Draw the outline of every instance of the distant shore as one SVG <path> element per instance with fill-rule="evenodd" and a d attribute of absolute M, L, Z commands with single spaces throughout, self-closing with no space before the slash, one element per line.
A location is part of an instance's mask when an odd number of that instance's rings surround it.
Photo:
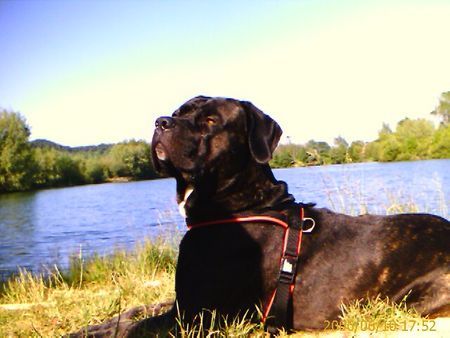
<path fill-rule="evenodd" d="M 141 140 L 130 140 L 115 144 L 102 144 L 97 146 L 67 147 L 44 139 L 29 141 L 30 129 L 25 120 L 19 113 L 0 110 L 0 193 L 35 190 L 45 188 L 61 187 L 112 182 L 125 182 L 159 178 L 152 165 L 150 144 Z M 406 118 L 398 123 L 394 131 L 387 124 L 383 125 L 376 140 L 371 142 L 355 141 L 349 143 L 342 137 L 335 138 L 333 145 L 320 141 L 311 140 L 304 144 L 280 144 L 275 151 L 269 165 L 273 168 L 279 168 L 367 162 L 390 162 L 450 158 L 450 125 L 445 118 L 437 129 L 433 123 L 425 119 L 410 119 Z"/>

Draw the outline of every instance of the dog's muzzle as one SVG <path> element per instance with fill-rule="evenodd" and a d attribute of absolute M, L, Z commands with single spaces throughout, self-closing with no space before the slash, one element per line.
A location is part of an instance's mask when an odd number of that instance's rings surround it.
<path fill-rule="evenodd" d="M 164 148 L 161 144 L 162 143 L 158 143 L 155 147 L 155 152 L 157 157 L 160 161 L 164 161 L 168 159 L 167 153 L 166 152 Z"/>
<path fill-rule="evenodd" d="M 159 140 L 160 136 L 165 132 L 171 129 L 175 126 L 175 122 L 173 118 L 167 116 L 163 116 L 158 118 L 155 122 L 155 134 L 153 140 L 154 145 L 155 143 L 154 151 L 158 160 L 163 161 L 167 161 L 169 157 L 167 151 Z"/>

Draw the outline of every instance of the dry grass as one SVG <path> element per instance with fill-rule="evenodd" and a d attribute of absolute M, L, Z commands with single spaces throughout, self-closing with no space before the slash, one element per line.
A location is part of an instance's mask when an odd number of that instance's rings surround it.
<path fill-rule="evenodd" d="M 85 260 L 81 257 L 73 257 L 70 271 L 62 274 L 56 269 L 48 276 L 35 276 L 26 271 L 21 271 L 19 275 L 5 283 L 0 299 L 0 337 L 27 337 L 32 336 L 52 337 L 75 331 L 86 325 L 98 324 L 133 306 L 163 302 L 174 297 L 174 275 L 176 260 L 176 251 L 163 243 L 153 244 L 146 242 L 138 247 L 134 252 L 117 251 L 113 255 L 105 257 L 95 256 Z"/>
<path fill-rule="evenodd" d="M 197 316 L 193 323 L 184 322 L 182 317 L 179 313 L 177 320 L 177 326 L 171 335 L 175 337 L 190 338 L 215 337 L 238 337 L 261 336 L 266 336 L 263 325 L 260 321 L 256 323 L 255 322 L 248 313 L 246 313 L 239 317 L 231 318 L 220 316 L 214 311 L 205 311 Z"/>
<path fill-rule="evenodd" d="M 385 203 L 381 204 L 373 203 L 370 196 L 363 192 L 363 188 L 364 184 L 353 176 L 348 174 L 343 176 L 343 181 L 340 185 L 331 175 L 322 174 L 322 181 L 329 206 L 333 211 L 356 216 L 367 213 L 392 215 L 402 213 L 412 213 L 423 212 L 432 213 L 448 219 L 448 211 L 449 201 L 445 194 L 442 181 L 436 177 L 430 178 L 433 189 L 427 193 L 426 198 L 422 198 L 422 203 L 417 203 L 420 199 L 404 189 L 395 189 L 385 186 L 383 182 L 380 182 L 380 194 L 384 197 Z M 432 208 L 426 201 L 427 199 L 434 200 L 438 206 Z"/>
<path fill-rule="evenodd" d="M 0 296 L 0 337 L 55 337 L 78 330 L 82 327 L 100 323 L 129 309 L 136 306 L 163 302 L 174 298 L 174 279 L 176 260 L 176 250 L 171 246 L 161 242 L 154 244 L 147 242 L 138 246 L 134 252 L 117 251 L 112 255 L 104 257 L 96 256 L 86 259 L 79 256 L 72 258 L 71 270 L 63 274 L 56 268 L 47 277 L 34 275 L 22 270 L 20 274 L 6 283 Z M 289 335 L 295 337 L 354 337 L 365 336 L 370 333 L 387 335 L 395 333 L 410 334 L 409 327 L 424 329 L 424 319 L 420 318 L 412 309 L 407 309 L 404 301 L 399 304 L 395 304 L 385 299 L 376 298 L 342 305 L 342 318 L 338 322 L 330 323 L 329 330 L 320 332 L 301 332 Z M 214 311 L 199 315 L 195 324 L 185 323 L 180 316 L 174 336 L 189 338 L 212 337 L 259 337 L 266 336 L 262 325 L 249 321 L 249 315 L 245 314 L 239 318 L 221 318 Z M 434 337 L 444 337 L 448 330 L 440 323 L 434 323 L 434 332 L 429 332 Z M 279 337 L 289 336 L 286 332 L 280 331 Z M 432 325 L 433 321 L 428 321 L 426 325 Z"/>

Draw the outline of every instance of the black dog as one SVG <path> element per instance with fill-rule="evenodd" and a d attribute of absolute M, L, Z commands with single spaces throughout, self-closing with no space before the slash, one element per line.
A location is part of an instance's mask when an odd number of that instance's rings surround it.
<path fill-rule="evenodd" d="M 450 229 L 449 222 L 442 218 L 424 214 L 385 216 L 368 215 L 353 217 L 334 213 L 328 210 L 309 207 L 306 212 L 317 224 L 312 233 L 303 237 L 293 301 L 293 329 L 322 328 L 326 320 L 336 319 L 340 313 L 340 303 L 380 294 L 398 302 L 412 289 L 407 301 L 423 314 L 436 314 L 448 311 L 450 300 L 450 280 L 449 267 Z M 268 164 L 282 132 L 278 124 L 250 103 L 232 99 L 204 97 L 200 96 L 185 103 L 170 117 L 162 117 L 157 120 L 153 141 L 153 156 L 156 169 L 177 179 L 177 201 L 184 207 L 189 224 L 224 219 L 243 214 L 264 214 L 268 211 L 281 212 L 294 202 L 284 182 L 276 181 Z M 225 224 L 193 229 L 186 234 L 181 243 L 176 278 L 176 293 L 179 306 L 187 318 L 191 318 L 203 309 L 216 309 L 220 313 L 233 316 L 246 310 L 253 310 L 256 305 L 265 305 L 276 287 L 280 267 L 282 232 L 277 226 L 260 223 Z"/>
<path fill-rule="evenodd" d="M 199 96 L 185 103 L 169 117 L 160 117 L 157 121 L 152 143 L 154 165 L 157 170 L 177 180 L 177 201 L 186 214 L 188 224 L 217 222 L 221 224 L 192 228 L 181 241 L 176 276 L 176 300 L 185 320 L 191 320 L 204 309 L 216 310 L 221 314 L 230 317 L 241 315 L 247 311 L 255 312 L 255 306 L 266 309 L 278 284 L 283 247 L 284 230 L 275 224 L 256 220 L 252 222 L 223 224 L 219 220 L 254 215 L 285 215 L 295 203 L 285 183 L 275 180 L 268 163 L 282 133 L 278 124 L 249 102 L 232 99 Z M 304 216 L 316 221 L 312 232 L 303 236 L 293 292 L 289 307 L 289 329 L 322 329 L 327 321 L 338 319 L 341 303 L 378 295 L 399 301 L 408 293 L 407 302 L 424 315 L 448 315 L 450 310 L 449 240 L 450 228 L 448 220 L 424 213 L 387 216 L 366 215 L 353 217 L 303 204 Z M 127 332 L 130 336 L 142 330 L 158 330 L 158 325 L 171 325 L 177 312 L 174 308 L 167 315 L 145 320 L 136 324 Z"/>

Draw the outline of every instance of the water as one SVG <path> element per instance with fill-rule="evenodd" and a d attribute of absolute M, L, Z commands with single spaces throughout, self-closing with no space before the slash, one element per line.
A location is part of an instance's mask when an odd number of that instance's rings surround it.
<path fill-rule="evenodd" d="M 185 230 L 184 220 L 178 213 L 175 197 L 175 182 L 172 178 L 161 180 L 94 185 L 0 195 L 0 276 L 15 270 L 20 266 L 37 271 L 42 269 L 43 265 L 50 266 L 55 263 L 67 267 L 69 255 L 77 254 L 88 255 L 94 251 L 103 254 L 110 252 L 117 248 L 131 248 L 138 242 L 146 238 L 165 237 L 179 239 L 177 235 Z M 450 160 L 433 160 L 429 161 L 386 163 L 372 163 L 284 169 L 275 170 L 275 176 L 289 184 L 289 189 L 298 201 L 309 202 L 341 212 L 356 214 L 367 212 L 384 214 L 388 212 L 411 211 L 424 211 L 448 217 L 450 189 Z"/>

